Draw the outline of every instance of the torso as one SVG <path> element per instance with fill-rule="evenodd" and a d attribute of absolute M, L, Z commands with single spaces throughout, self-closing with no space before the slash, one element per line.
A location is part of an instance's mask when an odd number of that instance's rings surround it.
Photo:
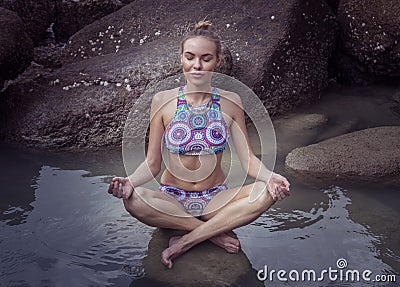
<path fill-rule="evenodd" d="M 196 155 L 184 155 L 173 153 L 167 151 L 163 154 L 167 156 L 168 167 L 163 173 L 161 179 L 161 183 L 174 186 L 189 191 L 199 191 L 207 189 L 217 185 L 223 184 L 225 180 L 225 175 L 221 167 L 222 151 L 216 154 Z M 165 91 L 163 96 L 166 103 L 161 110 L 164 128 L 165 131 L 173 119 L 175 115 L 177 104 L 177 96 L 179 88 Z M 222 90 L 218 89 L 220 97 L 220 103 L 223 114 L 222 114 L 227 127 L 229 127 L 232 121 L 232 116 L 230 113 L 229 104 L 225 104 L 229 101 L 225 98 L 226 92 Z"/>

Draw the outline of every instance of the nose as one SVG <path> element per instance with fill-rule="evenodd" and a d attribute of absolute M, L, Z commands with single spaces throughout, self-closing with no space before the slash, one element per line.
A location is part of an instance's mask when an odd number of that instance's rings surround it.
<path fill-rule="evenodd" d="M 193 64 L 193 68 L 197 70 L 201 70 L 202 66 L 201 65 L 201 59 L 197 58 L 195 61 L 194 66 Z"/>

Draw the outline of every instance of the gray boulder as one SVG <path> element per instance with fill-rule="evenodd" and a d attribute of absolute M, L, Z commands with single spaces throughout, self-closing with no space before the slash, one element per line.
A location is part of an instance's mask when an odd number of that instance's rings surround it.
<path fill-rule="evenodd" d="M 272 2 L 268 1 L 209 1 L 205 2 L 181 1 L 150 1 L 138 0 L 87 26 L 70 38 L 64 50 L 63 67 L 50 75 L 43 75 L 30 83 L 14 84 L 4 92 L 5 105 L 1 109 L 5 119 L 0 126 L 0 134 L 9 141 L 17 141 L 29 146 L 51 149 L 61 149 L 92 148 L 106 146 L 118 146 L 121 142 L 123 126 L 130 109 L 137 98 L 153 83 L 180 72 L 179 45 L 181 37 L 196 21 L 207 17 L 214 25 L 215 30 L 222 36 L 225 52 L 226 63 L 221 71 L 231 75 L 249 86 L 261 99 L 271 115 L 283 113 L 297 105 L 318 97 L 322 89 L 326 86 L 328 58 L 332 49 L 335 31 L 335 17 L 325 2 L 310 1 L 306 2 L 297 0 Z"/>
<path fill-rule="evenodd" d="M 2 88 L 5 80 L 14 79 L 28 67 L 33 58 L 33 43 L 27 34 L 23 23 L 16 13 L 0 7 L 0 91 Z"/>
<path fill-rule="evenodd" d="M 383 127 L 370 128 L 346 134 L 304 147 L 296 148 L 287 155 L 285 163 L 287 169 L 293 173 L 302 176 L 309 174 L 310 177 L 343 178 L 377 181 L 384 179 L 398 178 L 400 173 L 400 126 L 387 126 Z"/>
<path fill-rule="evenodd" d="M 338 40 L 338 48 L 333 62 L 336 66 L 338 77 L 348 82 L 353 83 L 360 84 L 386 78 L 398 78 L 400 74 L 400 19 L 398 15 L 400 14 L 400 2 L 396 0 L 362 1 L 350 0 L 342 0 L 339 5 L 337 14 L 337 18 L 340 25 L 340 36 Z"/>
<path fill-rule="evenodd" d="M 154 286 L 195 287 L 222 287 L 245 286 L 264 286 L 262 282 L 258 280 L 256 270 L 254 270 L 245 254 L 241 251 L 237 254 L 230 254 L 208 241 L 203 242 L 197 245 L 173 261 L 173 269 L 167 269 L 161 262 L 161 252 L 168 247 L 169 237 L 184 234 L 183 232 L 165 229 L 156 229 L 149 244 L 147 256 L 143 260 L 143 266 L 145 274 L 143 278 L 132 282 L 131 286 Z"/>
<path fill-rule="evenodd" d="M 71 37 L 64 51 L 63 63 L 71 62 L 111 53 L 117 53 L 121 50 L 160 38 L 180 36 L 193 27 L 196 21 L 206 18 L 213 23 L 215 31 L 220 34 L 224 45 L 231 53 L 233 62 L 231 75 L 240 80 L 254 90 L 265 103 L 271 114 L 275 114 L 289 110 L 299 103 L 318 97 L 320 91 L 326 87 L 328 58 L 333 48 L 336 26 L 335 17 L 326 3 L 322 1 L 235 1 L 209 1 L 205 2 L 181 1 L 152 1 L 138 0 L 86 27 Z"/>
<path fill-rule="evenodd" d="M 109 55 L 102 57 L 97 57 L 64 66 L 56 72 L 50 74 L 43 71 L 40 76 L 35 78 L 35 82 L 23 81 L 18 85 L 10 85 L 2 95 L 4 102 L 0 109 L 1 120 L 0 125 L 0 133 L 6 141 L 19 142 L 31 147 L 39 147 L 47 149 L 68 149 L 91 148 L 106 146 L 120 146 L 125 119 L 137 98 L 141 95 L 148 84 L 160 80 L 165 76 L 176 74 L 179 60 L 175 44 L 177 40 L 169 39 L 159 39 L 158 43 L 125 50 L 117 55 Z"/>
<path fill-rule="evenodd" d="M 86 0 L 82 1 L 66 0 L 58 2 L 57 9 L 57 14 L 55 18 L 54 28 L 53 29 L 57 40 L 63 42 L 67 42 L 68 38 L 87 25 L 94 22 L 99 19 L 122 8 L 123 4 L 118 0 Z"/>
<path fill-rule="evenodd" d="M 47 37 L 47 28 L 49 28 L 51 23 L 54 22 L 55 17 L 56 13 L 56 5 L 62 1 L 60 0 L 51 1 L 43 0 L 0 0 L 0 6 L 13 11 L 18 14 L 18 15 L 22 20 L 24 22 L 27 33 L 32 40 L 36 46 Z"/>

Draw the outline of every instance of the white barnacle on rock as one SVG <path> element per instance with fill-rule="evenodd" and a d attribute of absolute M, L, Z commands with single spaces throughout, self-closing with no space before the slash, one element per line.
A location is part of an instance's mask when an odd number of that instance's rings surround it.
<path fill-rule="evenodd" d="M 361 26 L 364 27 L 365 27 L 366 24 L 364 23 L 363 22 Z"/>
<path fill-rule="evenodd" d="M 120 83 L 116 83 L 117 88 L 118 87 L 122 86 L 122 84 Z"/>
<path fill-rule="evenodd" d="M 112 39 L 114 39 L 114 35 L 111 34 L 110 37 L 110 39 L 114 40 Z"/>
<path fill-rule="evenodd" d="M 95 52 L 96 50 L 96 48 L 94 46 L 91 50 L 93 51 L 91 52 Z"/>
<path fill-rule="evenodd" d="M 103 37 L 104 35 L 104 33 L 100 31 L 98 35 L 100 36 L 98 37 Z"/>
<path fill-rule="evenodd" d="M 106 30 L 105 33 L 107 34 L 109 31 L 110 30 Z"/>
<path fill-rule="evenodd" d="M 68 91 L 69 90 L 69 86 L 64 86 L 63 89 L 64 90 Z"/>
<path fill-rule="evenodd" d="M 108 86 L 110 84 L 106 81 L 104 81 L 103 84 L 104 86 Z"/>
<path fill-rule="evenodd" d="M 230 24 L 228 22 L 226 25 L 226 28 L 229 28 L 230 26 Z"/>
<path fill-rule="evenodd" d="M 132 90 L 130 85 L 128 84 L 125 89 L 128 91 L 131 91 Z"/>
<path fill-rule="evenodd" d="M 132 45 L 135 40 L 133 37 L 131 40 L 130 38 L 130 42 Z"/>
<path fill-rule="evenodd" d="M 124 81 L 124 83 L 127 83 L 125 84 L 129 83 L 129 79 L 127 78 L 125 78 Z"/>
<path fill-rule="evenodd" d="M 121 35 L 124 30 L 125 29 L 121 28 L 118 33 Z"/>
<path fill-rule="evenodd" d="M 139 44 L 140 42 L 140 45 L 144 43 L 144 39 L 140 39 Z"/>
<path fill-rule="evenodd" d="M 155 36 L 157 36 L 161 35 L 161 34 L 160 30 L 159 30 L 155 32 Z"/>
<path fill-rule="evenodd" d="M 271 17 L 271 20 L 274 20 L 275 18 L 275 16 L 273 14 Z M 303 12 L 303 14 L 304 14 L 304 13 Z"/>
<path fill-rule="evenodd" d="M 108 28 L 108 30 L 111 29 L 111 26 L 108 26 L 107 30 Z"/>

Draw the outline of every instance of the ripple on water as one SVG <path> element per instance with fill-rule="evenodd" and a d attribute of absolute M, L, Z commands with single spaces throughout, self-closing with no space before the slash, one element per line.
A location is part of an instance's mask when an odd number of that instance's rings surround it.
<path fill-rule="evenodd" d="M 370 232 L 368 228 L 350 219 L 347 206 L 351 204 L 351 199 L 346 196 L 346 190 L 336 186 L 332 186 L 323 191 L 324 199 L 318 203 L 313 203 L 309 210 L 300 210 L 286 211 L 278 207 L 270 210 L 265 213 L 251 225 L 235 230 L 242 243 L 243 249 L 249 258 L 254 268 L 260 270 L 266 265 L 271 269 L 277 270 L 282 269 L 289 271 L 294 269 L 299 271 L 311 268 L 317 272 L 330 267 L 337 268 L 336 261 L 340 258 L 346 259 L 352 269 L 364 270 L 368 269 L 375 273 L 392 274 L 396 272 L 379 258 L 381 242 L 381 237 Z M 317 286 L 328 286 L 330 282 L 326 280 L 314 285 Z M 267 281 L 265 286 L 280 286 L 280 284 Z M 334 286 L 347 286 L 345 281 Z M 352 282 L 351 286 L 366 286 L 361 284 L 357 285 Z M 296 282 L 290 282 L 296 286 L 302 286 L 302 284 L 296 285 Z M 313 286 L 312 282 L 308 282 L 309 286 Z"/>

